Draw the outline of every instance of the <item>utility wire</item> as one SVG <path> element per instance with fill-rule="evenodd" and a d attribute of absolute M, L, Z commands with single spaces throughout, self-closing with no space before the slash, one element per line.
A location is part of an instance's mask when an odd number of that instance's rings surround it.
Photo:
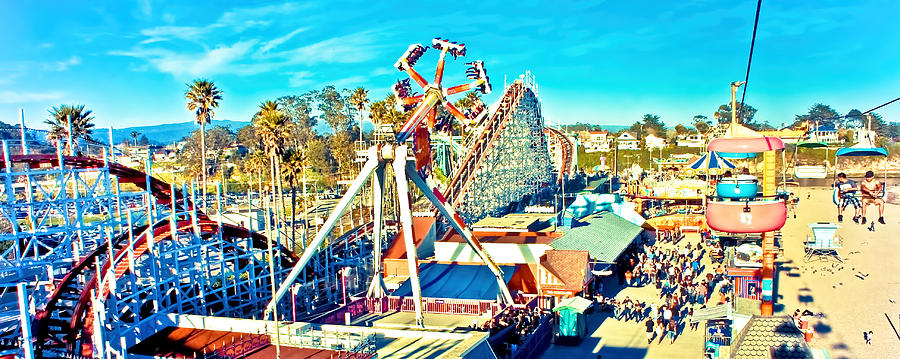
<path fill-rule="evenodd" d="M 899 97 L 880 105 L 873 108 L 867 111 L 862 113 L 863 114 L 867 114 L 893 103 L 899 100 L 900 100 L 900 97 Z"/>
<path fill-rule="evenodd" d="M 743 112 L 744 100 L 747 89 L 753 54 L 755 42 L 756 34 L 757 36 L 758 22 L 760 13 L 761 5 L 762 0 L 758 0 L 753 30 L 750 49 L 748 60 L 747 68 L 742 93 L 740 105 L 739 109 Z M 732 111 L 739 111 L 736 109 L 732 109 Z"/>

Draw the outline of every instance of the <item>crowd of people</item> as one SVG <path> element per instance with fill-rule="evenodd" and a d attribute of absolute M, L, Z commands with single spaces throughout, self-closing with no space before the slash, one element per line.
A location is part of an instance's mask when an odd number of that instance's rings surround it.
<path fill-rule="evenodd" d="M 704 308 L 712 298 L 718 303 L 729 303 L 733 286 L 725 274 L 725 268 L 719 263 L 709 270 L 700 261 L 708 253 L 702 244 L 693 244 L 677 245 L 680 238 L 664 234 L 657 243 L 644 245 L 618 267 L 620 283 L 627 286 L 654 286 L 658 291 L 660 299 L 648 301 L 633 299 L 629 296 L 622 298 L 605 298 L 598 294 L 594 296 L 597 309 L 601 311 L 611 311 L 617 320 L 629 321 L 633 320 L 646 326 L 648 344 L 658 339 L 661 344 L 667 338 L 672 344 L 685 326 L 692 330 L 697 330 L 697 323 L 689 324 L 696 308 Z M 672 248 L 663 248 L 657 244 L 664 241 L 672 244 Z"/>
<path fill-rule="evenodd" d="M 489 332 L 491 338 L 495 338 L 498 334 L 502 334 L 506 329 L 512 327 L 505 335 L 502 342 L 494 344 L 494 348 L 499 358 L 504 358 L 506 355 L 514 353 L 538 327 L 542 318 L 548 314 L 538 308 L 526 308 L 508 307 L 497 316 L 479 326 L 475 320 L 469 328 Z"/>

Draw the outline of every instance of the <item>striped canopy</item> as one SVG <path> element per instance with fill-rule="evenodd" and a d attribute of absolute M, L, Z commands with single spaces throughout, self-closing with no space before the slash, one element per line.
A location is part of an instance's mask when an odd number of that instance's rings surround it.
<path fill-rule="evenodd" d="M 689 165 L 689 168 L 696 170 L 703 169 L 716 169 L 727 168 L 731 169 L 735 168 L 735 165 L 720 156 L 718 152 L 710 151 L 699 158 Z"/>

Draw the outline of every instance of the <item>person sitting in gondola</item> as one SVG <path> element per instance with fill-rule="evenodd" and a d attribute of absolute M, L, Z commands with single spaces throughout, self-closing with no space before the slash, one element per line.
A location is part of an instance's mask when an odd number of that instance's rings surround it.
<path fill-rule="evenodd" d="M 845 208 L 852 205 L 854 209 L 854 215 L 853 220 L 855 223 L 859 223 L 861 206 L 860 200 L 856 196 L 856 194 L 859 189 L 856 182 L 850 179 L 848 179 L 845 173 L 842 172 L 837 175 L 837 181 L 835 185 L 837 189 L 840 200 L 838 207 L 838 222 L 842 222 L 843 218 L 842 214 Z"/>
<path fill-rule="evenodd" d="M 860 185 L 860 191 L 863 195 L 862 214 L 862 223 L 866 224 L 866 206 L 873 204 L 878 206 L 879 214 L 878 223 L 885 224 L 883 216 L 885 206 L 885 202 L 883 198 L 884 191 L 884 187 L 880 180 L 875 179 L 874 171 L 867 171 L 865 174 L 865 178 Z"/>

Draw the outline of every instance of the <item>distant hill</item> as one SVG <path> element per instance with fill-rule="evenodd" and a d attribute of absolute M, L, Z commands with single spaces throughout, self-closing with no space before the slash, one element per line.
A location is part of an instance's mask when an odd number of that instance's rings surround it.
<path fill-rule="evenodd" d="M 180 140 L 199 128 L 195 122 L 185 122 L 181 123 L 161 124 L 157 125 L 130 127 L 119 129 L 113 129 L 113 141 L 117 144 L 125 140 L 132 141 L 131 132 L 135 131 L 147 137 L 152 144 L 164 145 L 171 144 Z M 214 120 L 208 126 L 208 128 L 219 126 L 227 127 L 236 132 L 237 130 L 250 124 L 250 122 L 225 120 Z M 93 137 L 105 143 L 108 135 L 106 130 L 101 129 L 95 129 Z"/>

